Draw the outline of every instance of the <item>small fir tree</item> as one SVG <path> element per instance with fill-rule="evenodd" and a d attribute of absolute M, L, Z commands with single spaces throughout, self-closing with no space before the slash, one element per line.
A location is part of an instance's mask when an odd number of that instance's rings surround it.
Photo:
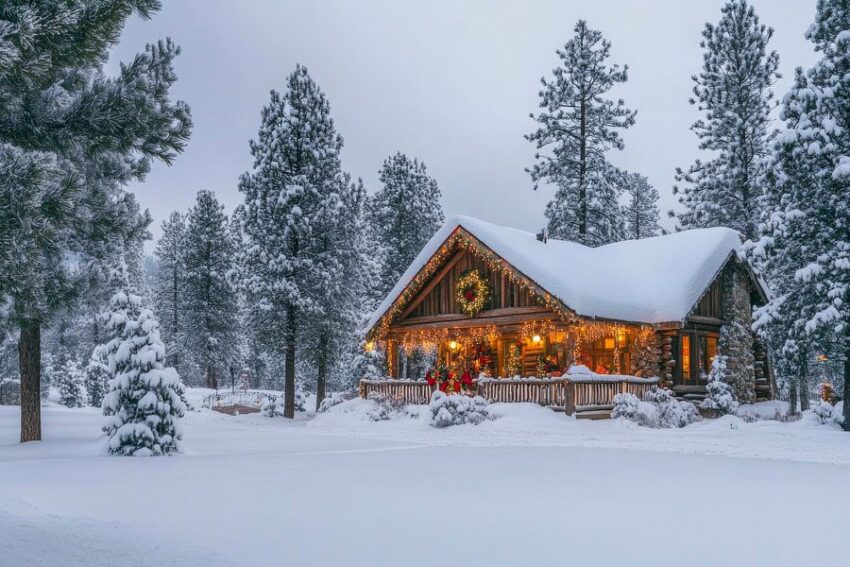
<path fill-rule="evenodd" d="M 159 334 L 159 325 L 151 310 L 142 306 L 141 298 L 130 289 L 126 268 L 123 259 L 118 262 L 113 277 L 116 289 L 111 302 L 111 310 L 107 326 L 111 338 L 105 347 L 110 375 L 109 390 L 103 403 L 104 414 L 109 418 L 103 430 L 108 435 L 107 450 L 112 455 L 142 456 L 167 455 L 178 450 L 182 435 L 178 421 L 186 412 L 182 385 L 174 367 L 164 367 L 165 355 Z"/>
<path fill-rule="evenodd" d="M 85 386 L 85 378 L 78 362 L 72 358 L 68 358 L 57 374 L 55 383 L 59 396 L 59 403 L 64 406 L 73 408 L 84 407 L 88 401 L 88 395 Z"/>
<path fill-rule="evenodd" d="M 95 407 L 102 407 L 103 401 L 108 390 L 110 377 L 109 369 L 104 358 L 101 354 L 101 348 L 96 348 L 85 370 L 85 387 L 88 393 L 89 405 Z"/>
<path fill-rule="evenodd" d="M 538 129 L 525 137 L 539 150 L 548 149 L 548 154 L 536 153 L 536 163 L 528 170 L 536 189 L 541 181 L 556 186 L 555 198 L 546 206 L 549 233 L 556 238 L 571 240 L 590 246 L 596 246 L 623 239 L 622 211 L 618 203 L 620 172 L 607 161 L 606 153 L 611 149 L 621 149 L 625 146 L 619 132 L 635 124 L 636 113 L 626 108 L 624 101 L 607 98 L 611 89 L 628 78 L 628 66 L 608 65 L 611 44 L 597 31 L 589 28 L 584 20 L 579 20 L 574 29 L 575 35 L 557 54 L 562 64 L 553 70 L 553 78 L 541 78 L 539 113 L 530 115 L 538 124 Z"/>
<path fill-rule="evenodd" d="M 626 229 L 626 238 L 633 239 L 640 239 L 658 235 L 661 231 L 658 206 L 659 196 L 657 189 L 651 185 L 646 177 L 636 173 L 624 173 L 624 188 L 629 200 L 622 210 Z"/>

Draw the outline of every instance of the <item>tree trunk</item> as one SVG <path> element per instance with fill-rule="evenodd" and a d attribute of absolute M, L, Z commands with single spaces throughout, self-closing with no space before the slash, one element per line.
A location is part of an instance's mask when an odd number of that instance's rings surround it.
<path fill-rule="evenodd" d="M 583 99 L 580 104 L 580 149 L 579 194 L 580 209 L 579 216 L 579 234 L 583 236 L 587 233 L 588 210 L 587 201 L 586 173 L 587 169 L 587 131 L 586 104 Z M 582 241 L 581 244 L 587 244 L 587 242 Z"/>
<path fill-rule="evenodd" d="M 798 414 L 797 405 L 798 407 L 798 393 L 797 386 L 798 380 L 795 376 L 795 378 L 789 378 L 789 410 L 788 415 L 793 416 Z"/>
<path fill-rule="evenodd" d="M 40 323 L 29 321 L 22 324 L 20 331 L 19 354 L 21 381 L 21 443 L 41 440 L 41 419 L 40 410 L 41 378 Z"/>
<path fill-rule="evenodd" d="M 295 414 L 295 354 L 297 330 L 296 309 L 293 305 L 288 304 L 286 308 L 285 357 L 284 400 L 284 418 L 294 418 Z"/>
<path fill-rule="evenodd" d="M 801 411 L 806 411 L 810 409 L 810 394 L 809 389 L 808 370 L 807 366 L 800 378 L 800 403 Z"/>
<path fill-rule="evenodd" d="M 844 417 L 842 425 L 843 430 L 850 431 L 850 403 L 847 402 L 850 400 L 850 327 L 845 326 L 845 351 L 844 372 L 843 405 L 843 411 Z"/>
<path fill-rule="evenodd" d="M 317 373 L 317 391 L 316 410 L 318 411 L 320 405 L 326 394 L 327 371 L 328 351 L 328 340 L 327 333 L 324 331 L 320 334 L 318 348 Z"/>

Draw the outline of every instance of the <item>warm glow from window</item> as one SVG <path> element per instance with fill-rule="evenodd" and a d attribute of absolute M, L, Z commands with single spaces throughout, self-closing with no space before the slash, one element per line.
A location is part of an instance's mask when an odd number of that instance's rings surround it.
<path fill-rule="evenodd" d="M 681 366 L 682 376 L 684 380 L 690 380 L 691 370 L 691 339 L 690 335 L 682 335 L 681 352 Z"/>
<path fill-rule="evenodd" d="M 626 345 L 626 332 L 623 330 L 618 331 L 617 340 L 619 346 L 622 347 Z"/>
<path fill-rule="evenodd" d="M 604 340 L 604 346 L 605 350 L 613 350 L 615 347 L 615 341 L 613 337 L 606 337 Z"/>

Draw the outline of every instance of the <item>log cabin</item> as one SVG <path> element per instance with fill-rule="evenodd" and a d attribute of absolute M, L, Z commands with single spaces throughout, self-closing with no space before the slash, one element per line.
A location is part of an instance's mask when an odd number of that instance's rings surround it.
<path fill-rule="evenodd" d="M 367 348 L 385 353 L 388 373 L 394 379 L 421 380 L 429 366 L 438 365 L 492 377 L 560 377 L 581 364 L 597 375 L 652 377 L 684 398 L 702 398 L 711 366 L 716 356 L 726 356 L 726 377 L 743 403 L 772 398 L 775 388 L 765 344 L 751 331 L 753 308 L 767 301 L 765 286 L 741 253 L 741 238 L 736 231 L 725 228 L 697 229 L 592 248 L 490 223 L 467 216 L 457 216 L 438 230 L 372 315 L 367 328 Z"/>

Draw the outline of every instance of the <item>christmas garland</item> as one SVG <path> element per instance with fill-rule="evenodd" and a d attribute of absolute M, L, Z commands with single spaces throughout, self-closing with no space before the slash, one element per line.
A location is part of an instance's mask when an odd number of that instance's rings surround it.
<path fill-rule="evenodd" d="M 471 316 L 475 315 L 483 309 L 487 301 L 489 294 L 489 286 L 487 282 L 481 275 L 478 270 L 469 270 L 462 275 L 456 282 L 456 298 L 458 305 L 463 312 Z"/>
<path fill-rule="evenodd" d="M 447 394 L 459 393 L 463 390 L 471 390 L 474 384 L 470 371 L 466 369 L 460 377 L 454 372 L 450 371 L 445 365 L 440 365 L 438 368 L 429 370 L 426 374 L 425 379 L 427 383 L 432 386 L 436 385 L 439 390 Z"/>

